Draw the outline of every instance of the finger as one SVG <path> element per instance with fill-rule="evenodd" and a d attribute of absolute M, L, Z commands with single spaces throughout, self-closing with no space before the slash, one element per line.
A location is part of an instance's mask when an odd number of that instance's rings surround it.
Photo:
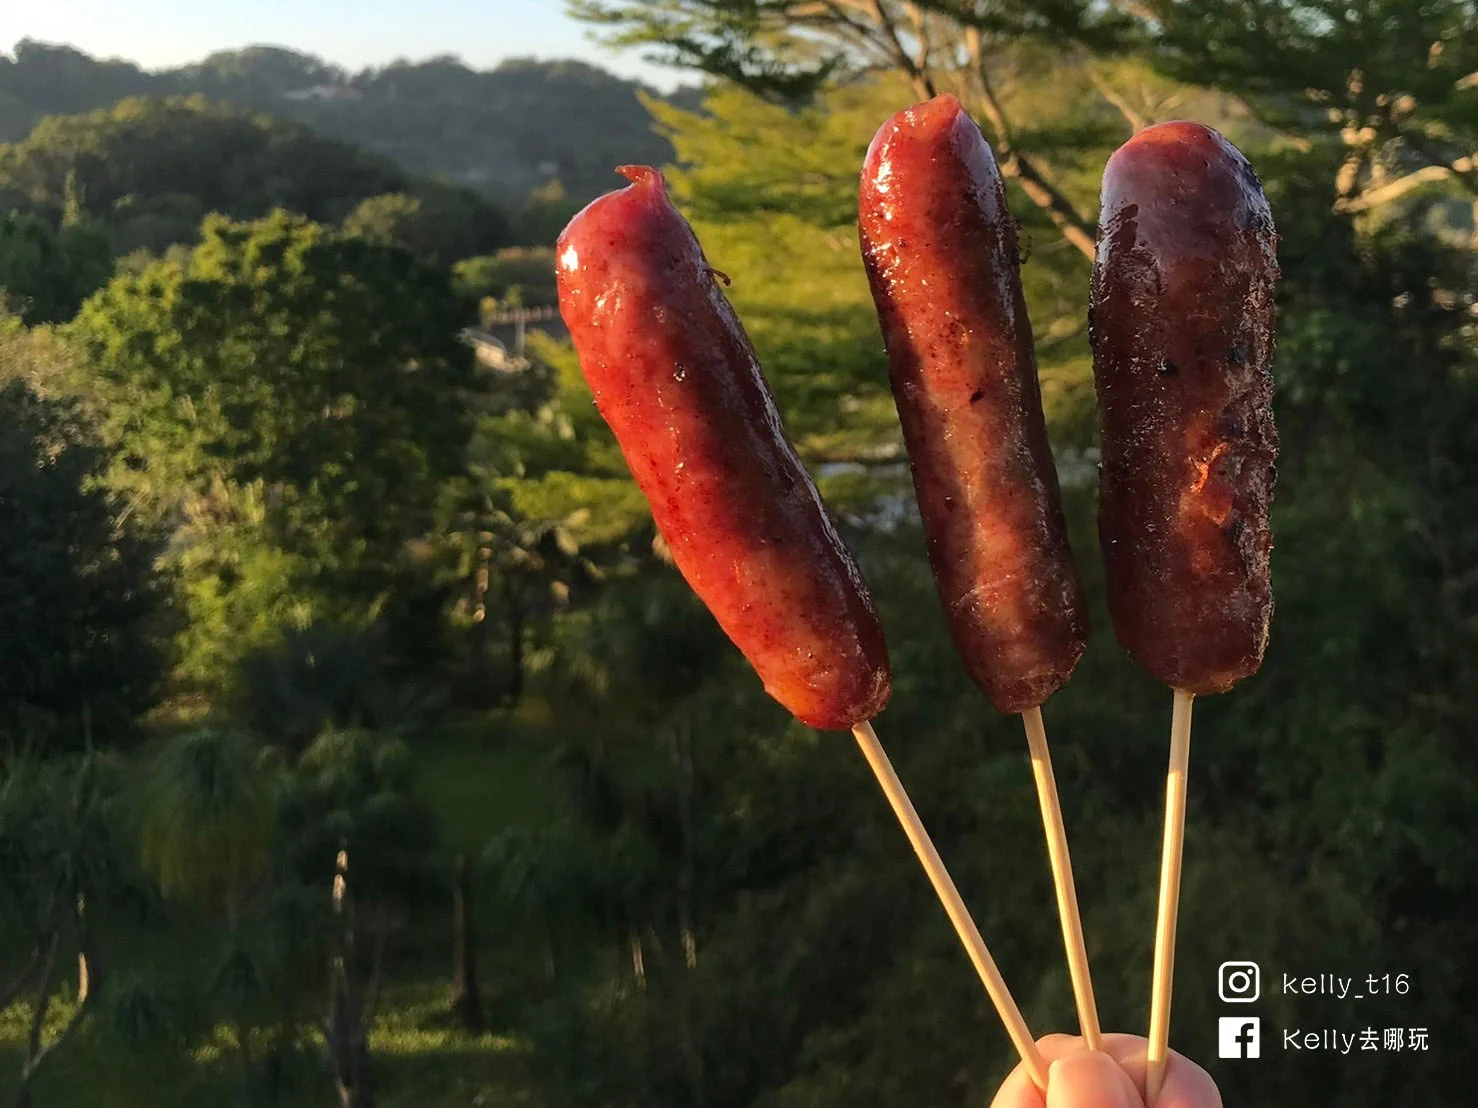
<path fill-rule="evenodd" d="M 1157 1101 L 1149 1108 L 1222 1108 L 1222 1100 L 1213 1080 L 1204 1068 L 1177 1052 L 1171 1051 L 1167 1064 L 1165 1081 Z M 1104 1038 L 1104 1050 L 1118 1062 L 1142 1096 L 1145 1091 L 1147 1063 L 1147 1041 L 1144 1037 L 1122 1034 L 1106 1034 Z"/>
<path fill-rule="evenodd" d="M 1046 1108 L 1143 1108 L 1143 1099 L 1117 1061 L 1107 1054 L 1084 1049 L 1060 1058 L 1050 1065 Z"/>
<path fill-rule="evenodd" d="M 1190 1059 L 1172 1051 L 1167 1065 L 1165 1083 L 1154 1108 L 1222 1108 L 1222 1100 L 1215 1084 L 1208 1072 Z"/>
<path fill-rule="evenodd" d="M 991 1108 L 1045 1108 L 1044 1094 L 1036 1086 L 1024 1063 L 1018 1063 L 1001 1087 L 993 1101 Z"/>
<path fill-rule="evenodd" d="M 992 1108 L 1049 1108 L 1049 1099 L 1034 1083 L 1024 1064 L 1018 1064 L 1002 1086 L 992 1103 Z M 1049 1065 L 1085 1052 L 1086 1048 L 1082 1037 L 1063 1034 L 1050 1034 L 1038 1040 L 1038 1049 Z M 1124 1041 L 1119 1045 L 1124 1052 L 1132 1053 L 1134 1046 L 1134 1036 L 1121 1035 L 1116 1037 Z M 1131 1104 L 1136 1108 L 1141 1108 L 1142 1102 L 1136 1092 Z M 1140 1039 L 1139 1051 L 1141 1056 L 1141 1072 L 1143 1067 L 1144 1040 Z M 1053 1087 L 1049 1068 L 1049 1090 Z"/>
<path fill-rule="evenodd" d="M 1045 1096 L 1042 1090 L 1038 1089 L 1024 1063 L 1018 1063 L 1001 1087 L 992 1103 L 992 1108 L 1045 1108 Z M 1044 1059 L 1049 1063 L 1083 1048 L 1083 1042 L 1080 1037 L 1063 1034 L 1050 1034 L 1037 1040 L 1037 1046 Z"/>

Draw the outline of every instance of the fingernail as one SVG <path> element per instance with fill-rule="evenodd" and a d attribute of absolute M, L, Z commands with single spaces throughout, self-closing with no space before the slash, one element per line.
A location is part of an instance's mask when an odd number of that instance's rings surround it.
<path fill-rule="evenodd" d="M 1050 1065 L 1046 1102 L 1048 1108 L 1142 1108 L 1142 1103 L 1135 1094 L 1127 1076 L 1119 1065 L 1106 1054 L 1085 1050 L 1059 1059 Z"/>

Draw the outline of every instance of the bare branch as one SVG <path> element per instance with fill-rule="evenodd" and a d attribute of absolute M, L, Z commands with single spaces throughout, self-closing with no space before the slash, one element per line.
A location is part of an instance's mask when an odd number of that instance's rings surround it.
<path fill-rule="evenodd" d="M 91 999 L 92 993 L 89 997 L 77 1006 L 60 1032 L 45 1045 L 26 1067 L 24 1076 L 28 1078 L 33 1075 L 43 1062 L 66 1042 L 80 1024 L 91 1007 Z"/>
<path fill-rule="evenodd" d="M 872 12 L 888 41 L 890 51 L 896 63 L 908 76 L 914 87 L 916 94 L 922 99 L 931 99 L 938 93 L 933 81 L 928 73 L 920 69 L 904 47 L 892 17 L 888 12 L 883 0 L 872 0 Z"/>
<path fill-rule="evenodd" d="M 1335 202 L 1334 208 L 1336 212 L 1348 214 L 1364 211 L 1392 202 L 1424 185 L 1445 180 L 1473 170 L 1476 163 L 1473 157 L 1459 159 L 1450 165 L 1429 165 L 1351 197 L 1343 197 Z"/>
<path fill-rule="evenodd" d="M 913 25 L 913 31 L 917 46 L 917 54 L 914 60 L 915 67 L 919 72 L 927 74 L 930 70 L 930 59 L 931 47 L 928 30 L 927 15 L 916 3 L 905 3 L 905 8 Z"/>
<path fill-rule="evenodd" d="M 48 943 L 42 965 L 41 980 L 32 1009 L 32 1016 L 28 1033 L 26 1057 L 22 1072 L 22 1082 L 33 1069 L 31 1062 L 40 1052 L 42 1033 L 55 981 L 56 957 L 60 941 L 60 930 L 54 930 Z"/>
<path fill-rule="evenodd" d="M 996 134 L 995 150 L 1000 171 L 1004 177 L 1014 180 L 1033 203 L 1044 211 L 1066 240 L 1091 261 L 1097 252 L 1095 230 L 1068 199 L 1051 184 L 1032 161 L 1014 149 L 1008 119 L 991 83 L 983 54 L 980 32 L 977 28 L 966 28 L 966 44 L 981 99 L 981 108 Z"/>
<path fill-rule="evenodd" d="M 880 29 L 866 22 L 867 11 L 862 12 L 862 18 L 854 18 L 846 9 L 858 10 L 856 0 L 822 0 L 814 5 L 806 5 L 796 11 L 797 22 L 825 27 L 830 31 L 852 39 L 856 45 L 891 65 L 894 61 L 894 57 L 886 42 L 881 40 Z"/>
<path fill-rule="evenodd" d="M 1095 88 L 1104 99 L 1119 111 L 1134 132 L 1145 129 L 1149 122 L 1120 94 L 1100 76 L 1092 65 L 1084 65 L 1084 71 Z"/>
<path fill-rule="evenodd" d="M 54 931 L 46 951 L 43 970 L 28 1034 L 26 1053 L 20 1076 L 21 1095 L 41 1065 L 68 1040 L 90 1010 L 92 997 L 97 995 L 92 991 L 78 1003 L 60 1032 L 48 1042 L 43 1043 L 42 1038 L 46 1019 L 56 985 L 57 955 L 60 944 L 60 931 Z"/>
<path fill-rule="evenodd" d="M 1114 6 L 1125 13 L 1146 23 L 1156 23 L 1156 18 L 1150 10 L 1137 0 L 1114 0 Z"/>
<path fill-rule="evenodd" d="M 1401 136 L 1406 145 L 1416 150 L 1428 159 L 1434 165 L 1446 167 L 1452 174 L 1453 178 L 1469 192 L 1478 195 L 1478 153 L 1468 154 L 1452 159 L 1442 156 L 1424 140 L 1408 132 Z"/>

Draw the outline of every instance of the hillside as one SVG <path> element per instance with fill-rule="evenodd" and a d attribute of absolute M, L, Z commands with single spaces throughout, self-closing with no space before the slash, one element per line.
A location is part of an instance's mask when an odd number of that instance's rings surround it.
<path fill-rule="evenodd" d="M 471 186 L 509 206 L 517 206 L 539 185 L 558 179 L 576 203 L 612 185 L 610 167 L 621 162 L 670 160 L 671 146 L 651 130 L 651 117 L 638 98 L 643 87 L 577 61 L 508 60 L 493 70 L 477 71 L 451 56 L 351 73 L 313 56 L 269 46 L 216 53 L 198 63 L 171 70 L 147 71 L 127 61 L 99 60 L 72 48 L 21 40 L 11 56 L 0 55 L 0 141 L 19 142 L 44 115 L 81 113 L 108 107 L 126 96 L 203 96 L 305 122 L 321 135 L 354 143 L 393 159 L 407 170 Z M 690 103 L 693 94 L 681 92 L 673 99 Z"/>
<path fill-rule="evenodd" d="M 104 223 L 118 254 L 141 247 L 158 252 L 172 244 L 193 241 L 203 216 L 214 211 L 241 219 L 257 218 L 280 206 L 321 222 L 351 221 L 374 231 L 389 218 L 388 207 L 408 208 L 417 226 L 400 234 L 420 254 L 447 262 L 507 245 L 512 232 L 505 214 L 487 199 L 467 189 L 417 177 L 387 158 L 338 140 L 321 137 L 305 125 L 196 98 L 129 97 L 108 108 L 77 115 L 49 115 L 22 141 L 0 146 L 0 208 L 19 207 L 56 221 L 72 206 Z"/>

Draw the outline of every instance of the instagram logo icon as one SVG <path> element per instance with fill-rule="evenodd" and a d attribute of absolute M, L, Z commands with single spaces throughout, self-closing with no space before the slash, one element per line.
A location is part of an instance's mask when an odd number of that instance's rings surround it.
<path fill-rule="evenodd" d="M 1249 961 L 1228 961 L 1221 964 L 1218 971 L 1218 989 L 1221 1000 L 1231 1003 L 1248 1003 L 1258 1000 L 1260 993 L 1260 968 L 1257 963 Z"/>

